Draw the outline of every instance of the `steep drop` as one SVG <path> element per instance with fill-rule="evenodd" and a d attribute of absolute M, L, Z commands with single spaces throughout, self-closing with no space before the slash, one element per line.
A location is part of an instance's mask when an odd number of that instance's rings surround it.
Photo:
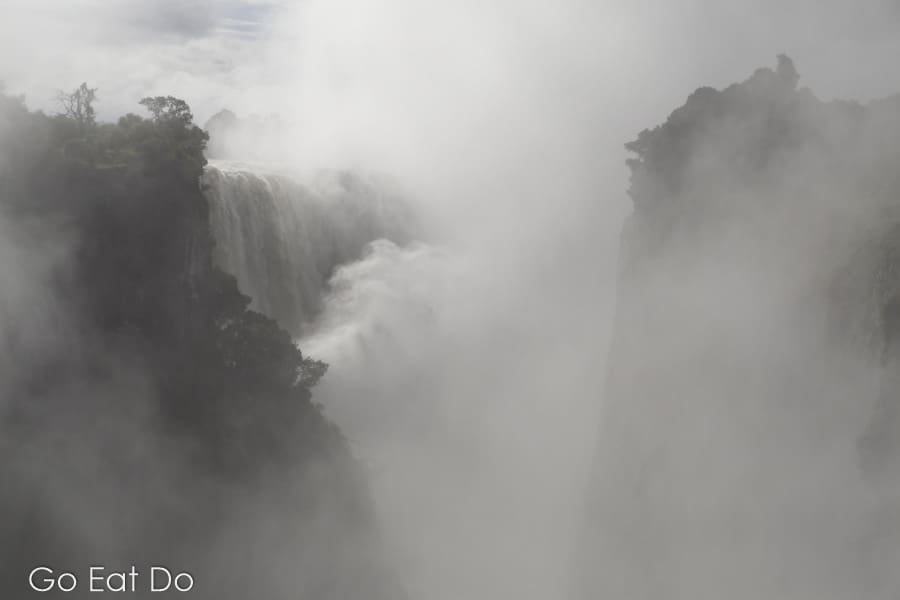
<path fill-rule="evenodd" d="M 891 306 L 895 306 L 895 261 L 897 135 L 900 117 L 896 102 L 822 102 L 807 89 L 797 89 L 798 76 L 789 58 L 780 55 L 777 69 L 758 69 L 749 79 L 722 90 L 699 88 L 661 124 L 627 144 L 634 211 L 623 230 L 618 305 L 588 519 L 580 549 L 581 598 L 847 598 L 888 598 L 898 583 L 890 562 L 897 554 L 896 494 L 878 494 L 860 467 L 869 462 L 894 463 L 891 410 L 874 411 L 875 403 L 896 406 L 896 368 L 890 349 L 896 345 Z M 870 461 L 860 459 L 859 442 L 874 421 L 873 441 L 882 438 Z"/>
<path fill-rule="evenodd" d="M 241 163 L 218 161 L 206 167 L 204 179 L 210 204 L 210 219 L 215 241 L 214 260 L 223 270 L 236 275 L 240 290 L 252 298 L 252 308 L 276 319 L 296 336 L 301 335 L 320 311 L 327 283 L 337 266 L 359 259 L 368 243 L 378 239 L 386 239 L 402 244 L 409 240 L 414 228 L 411 210 L 388 180 L 364 177 L 350 172 L 326 171 L 307 177 L 298 177 Z"/>

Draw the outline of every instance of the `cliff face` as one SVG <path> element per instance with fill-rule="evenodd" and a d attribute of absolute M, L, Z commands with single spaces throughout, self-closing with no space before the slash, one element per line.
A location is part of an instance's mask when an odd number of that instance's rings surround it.
<path fill-rule="evenodd" d="M 798 75 L 789 58 L 780 57 L 777 70 L 759 69 L 750 79 L 720 91 L 701 87 L 662 124 L 627 144 L 634 211 L 623 229 L 618 303 L 596 467 L 580 568 L 582 597 L 660 598 L 762 598 L 878 597 L 896 581 L 888 565 L 900 546 L 899 531 L 884 537 L 890 495 L 873 495 L 873 484 L 889 480 L 887 465 L 897 465 L 896 338 L 894 319 L 900 155 L 900 102 L 887 100 L 864 106 L 850 102 L 821 102 L 808 89 L 797 89 Z"/>
<path fill-rule="evenodd" d="M 0 588 L 24 597 L 28 571 L 39 564 L 84 575 L 92 564 L 114 569 L 161 564 L 194 573 L 196 598 L 397 598 L 395 585 L 383 563 L 365 481 L 340 432 L 322 416 L 309 391 L 327 367 L 304 357 L 278 322 L 246 308 L 251 300 L 238 291 L 235 279 L 213 265 L 209 207 L 200 185 L 202 134 L 188 122 L 128 118 L 67 142 L 72 136 L 67 120 L 27 112 L 18 101 L 4 97 L 0 110 L 0 201 L 6 242 L 28 265 L 20 269 L 4 255 L 1 333 L 6 362 L 2 371 L 0 494 Z"/>

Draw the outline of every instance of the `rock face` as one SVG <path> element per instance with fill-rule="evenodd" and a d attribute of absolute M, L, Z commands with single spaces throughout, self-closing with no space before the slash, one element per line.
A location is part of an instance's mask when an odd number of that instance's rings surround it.
<path fill-rule="evenodd" d="M 720 91 L 701 87 L 666 122 L 627 144 L 634 209 L 622 232 L 618 305 L 593 485 L 579 554 L 579 598 L 884 598 L 899 583 L 889 564 L 900 554 L 900 532 L 885 527 L 896 504 L 890 483 L 900 462 L 897 373 L 897 258 L 900 215 L 900 97 L 872 103 L 823 102 L 797 85 L 799 77 L 790 59 L 780 55 L 777 70 L 759 69 L 749 79 Z"/>
<path fill-rule="evenodd" d="M 72 134 L 68 121 L 28 112 L 19 100 L 0 96 L 0 164 L 11 167 L 0 171 L 0 342 L 4 357 L 0 377 L 0 588 L 12 598 L 28 598 L 27 573 L 37 565 L 75 572 L 82 583 L 75 592 L 45 597 L 93 597 L 86 587 L 88 566 L 127 571 L 132 564 L 146 575 L 157 564 L 193 573 L 196 585 L 188 597 L 219 600 L 250 598 L 384 599 L 402 597 L 384 562 L 364 477 L 339 430 L 325 419 L 310 390 L 326 366 L 303 356 L 288 333 L 271 318 L 247 309 L 250 298 L 239 292 L 235 278 L 214 265 L 209 203 L 199 184 L 204 134 L 186 121 L 125 117 L 116 125 L 101 125 L 77 141 L 87 150 L 75 158 L 62 151 Z M 133 597 L 166 597 L 142 587 Z"/>

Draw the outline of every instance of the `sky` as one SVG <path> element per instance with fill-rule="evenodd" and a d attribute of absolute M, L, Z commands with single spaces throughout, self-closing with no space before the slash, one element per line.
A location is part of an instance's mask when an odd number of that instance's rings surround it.
<path fill-rule="evenodd" d="M 776 53 L 790 54 L 802 76 L 801 82 L 822 98 L 849 97 L 866 100 L 900 92 L 900 83 L 891 78 L 890 57 L 900 56 L 900 5 L 894 0 L 837 1 L 597 0 L 164 0 L 3 0 L 0 4 L 0 79 L 10 92 L 24 94 L 30 107 L 55 112 L 57 91 L 73 89 L 84 81 L 99 89 L 98 117 L 111 121 L 128 112 L 141 112 L 138 100 L 149 95 L 174 95 L 189 101 L 198 124 L 225 107 L 240 115 L 279 116 L 295 124 L 278 148 L 297 162 L 360 164 L 395 172 L 414 171 L 435 180 L 433 171 L 422 166 L 465 155 L 467 168 L 518 171 L 553 154 L 580 161 L 578 173 L 593 167 L 622 216 L 627 210 L 624 142 L 660 122 L 696 88 L 703 85 L 721 87 L 745 78 L 758 67 L 773 65 Z"/>
<path fill-rule="evenodd" d="M 309 54 L 326 53 L 312 64 L 317 69 L 327 69 L 330 87 L 350 87 L 366 63 L 378 69 L 378 61 L 403 55 L 404 68 L 415 69 L 423 58 L 441 52 L 455 54 L 466 69 L 486 69 L 510 59 L 508 55 L 531 47 L 547 54 L 536 60 L 564 60 L 570 69 L 588 65 L 600 85 L 616 87 L 604 94 L 628 105 L 640 119 L 655 119 L 697 85 L 720 86 L 770 62 L 777 51 L 792 55 L 807 84 L 824 97 L 851 95 L 866 98 L 891 93 L 896 86 L 884 75 L 891 71 L 885 61 L 899 51 L 900 5 L 891 0 L 865 0 L 857 3 L 807 0 L 773 1 L 654 0 L 482 2 L 331 0 L 3 0 L 0 24 L 0 77 L 10 90 L 26 94 L 32 106 L 51 110 L 56 89 L 72 89 L 84 80 L 101 89 L 99 115 L 111 119 L 132 108 L 144 94 L 169 93 L 187 98 L 202 120 L 226 105 L 240 111 L 267 114 L 290 104 L 284 93 L 300 79 L 295 67 L 308 64 Z"/>

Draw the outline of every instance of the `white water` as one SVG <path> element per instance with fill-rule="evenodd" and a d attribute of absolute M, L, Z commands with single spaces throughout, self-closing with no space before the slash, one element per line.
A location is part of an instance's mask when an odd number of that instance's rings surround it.
<path fill-rule="evenodd" d="M 396 243 L 382 238 L 366 244 L 358 261 L 346 253 L 325 254 L 336 268 L 327 283 L 319 266 L 328 228 L 303 229 L 300 225 L 319 222 L 333 196 L 322 195 L 312 202 L 303 186 L 244 167 L 227 172 L 218 163 L 211 177 L 218 188 L 211 197 L 224 266 L 234 265 L 243 289 L 271 290 L 278 281 L 254 279 L 254 269 L 266 272 L 266 235 L 276 235 L 281 251 L 299 253 L 284 261 L 288 280 L 303 282 L 312 270 L 311 296 L 319 295 L 321 311 L 305 325 L 299 344 L 306 355 L 327 361 L 331 368 L 314 395 L 347 436 L 367 471 L 389 558 L 413 598 L 427 600 L 519 598 L 536 600 L 557 597 L 570 581 L 575 528 L 579 522 L 595 421 L 594 412 L 603 372 L 595 366 L 606 340 L 593 323 L 582 322 L 591 277 L 571 279 L 556 270 L 563 257 L 556 248 L 537 246 L 531 250 L 535 258 L 524 272 L 515 268 L 525 259 L 490 242 L 479 244 Z M 342 213 L 344 240 L 361 241 L 370 212 Z M 592 266 L 594 257 L 566 250 L 574 271 Z M 371 187 L 366 198 L 380 197 Z"/>
<path fill-rule="evenodd" d="M 336 266 L 360 258 L 366 243 L 384 238 L 402 242 L 409 238 L 413 225 L 409 210 L 386 180 L 368 179 L 346 172 L 329 171 L 303 176 L 295 176 L 242 163 L 216 161 L 208 167 L 205 176 L 211 210 L 211 223 L 216 241 L 215 260 L 224 270 L 236 276 L 240 290 L 252 298 L 252 307 L 278 320 L 285 327 L 297 335 L 308 327 L 319 311 L 327 281 Z"/>

